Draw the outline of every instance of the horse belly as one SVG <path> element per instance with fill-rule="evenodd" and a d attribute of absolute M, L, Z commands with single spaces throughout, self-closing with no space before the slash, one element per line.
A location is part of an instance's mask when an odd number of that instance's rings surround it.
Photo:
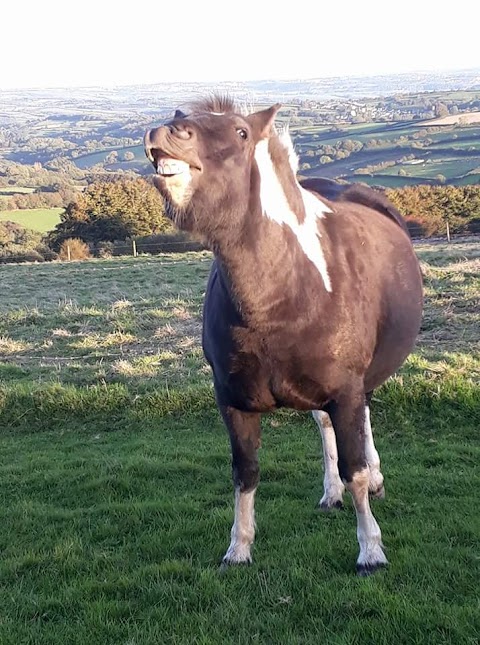
<path fill-rule="evenodd" d="M 365 388 L 367 392 L 373 390 L 384 382 L 398 370 L 413 349 L 419 332 L 422 314 L 423 302 L 421 282 L 412 280 L 407 291 L 397 291 L 389 303 L 388 312 L 384 321 L 379 330 L 375 350 L 370 364 L 365 375 Z"/>

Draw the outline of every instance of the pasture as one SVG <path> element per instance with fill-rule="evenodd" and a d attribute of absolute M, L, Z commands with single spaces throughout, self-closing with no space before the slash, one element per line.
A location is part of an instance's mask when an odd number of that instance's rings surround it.
<path fill-rule="evenodd" d="M 41 233 L 46 233 L 54 229 L 56 225 L 60 222 L 60 214 L 65 210 L 62 208 L 49 208 L 44 209 L 37 209 L 5 210 L 0 210 L 0 221 L 13 221 L 25 228 L 40 232 Z"/>
<path fill-rule="evenodd" d="M 200 350 L 201 304 L 211 259 L 208 253 L 100 260 L 77 263 L 0 266 L 0 412 L 1 488 L 0 639 L 1 645 L 86 643 L 151 645 L 161 643 L 210 644 L 279 643 L 472 644 L 478 642 L 480 627 L 478 600 L 480 528 L 479 502 L 480 350 L 480 249 L 478 241 L 416 246 L 424 269 L 427 301 L 418 349 L 399 373 L 377 392 L 372 407 L 372 422 L 386 480 L 386 499 L 371 503 L 382 529 L 390 567 L 368 579 L 357 578 L 353 572 L 357 550 L 353 506 L 347 497 L 346 510 L 323 514 L 315 509 L 322 491 L 321 449 L 316 427 L 309 415 L 283 411 L 264 418 L 260 486 L 256 497 L 258 532 L 251 566 L 218 572 L 233 517 L 229 440 L 214 405 L 209 371 Z"/>

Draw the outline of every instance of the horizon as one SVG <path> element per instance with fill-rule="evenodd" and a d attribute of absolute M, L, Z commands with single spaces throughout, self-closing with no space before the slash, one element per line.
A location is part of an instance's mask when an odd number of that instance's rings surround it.
<path fill-rule="evenodd" d="M 152 0 L 138 0 L 134 13 L 114 11 L 115 6 L 111 0 L 100 4 L 93 0 L 85 0 L 81 10 L 71 17 L 60 0 L 46 0 L 40 5 L 28 0 L 26 4 L 10 3 L 0 11 L 5 27 L 0 46 L 4 60 L 13 60 L 15 65 L 3 67 L 0 88 L 4 90 L 144 86 L 166 83 L 245 83 L 272 80 L 277 81 L 388 76 L 407 74 L 446 74 L 458 71 L 480 69 L 480 52 L 476 44 L 476 22 L 468 19 L 468 5 L 464 1 L 457 5 L 454 14 L 440 11 L 435 3 L 405 0 L 401 10 L 386 17 L 383 1 L 367 0 L 360 6 L 346 0 L 340 11 L 330 7 L 313 6 L 304 0 L 299 0 L 289 16 L 271 10 L 269 1 L 260 5 L 253 0 L 244 0 L 241 6 L 228 14 L 220 0 L 207 0 L 201 5 L 187 0 L 182 7 L 162 11 Z"/>
<path fill-rule="evenodd" d="M 472 67 L 435 69 L 428 70 L 422 69 L 414 69 L 407 71 L 372 73 L 360 73 L 344 75 L 326 75 L 310 77 L 299 76 L 295 77 L 279 77 L 249 78 L 234 80 L 230 79 L 210 80 L 206 79 L 186 80 L 163 80 L 152 82 L 126 82 L 115 84 L 111 84 L 107 82 L 94 84 L 67 84 L 8 87 L 1 90 L 8 92 L 61 90 L 66 89 L 78 90 L 109 89 L 113 90 L 131 87 L 154 87 L 160 85 L 171 85 L 177 83 L 184 86 L 213 84 L 217 85 L 232 84 L 240 86 L 257 83 L 287 83 L 302 82 L 306 83 L 315 81 L 340 79 L 345 80 L 363 79 L 392 78 L 404 76 L 445 76 L 465 73 L 465 74 L 478 72 L 480 85 L 480 65 Z"/>

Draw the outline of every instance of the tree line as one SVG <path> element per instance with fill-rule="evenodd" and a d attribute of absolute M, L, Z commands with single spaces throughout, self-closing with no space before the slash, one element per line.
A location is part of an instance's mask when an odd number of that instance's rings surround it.
<path fill-rule="evenodd" d="M 394 189 L 386 189 L 385 194 L 398 209 L 407 221 L 413 234 L 426 236 L 445 235 L 447 222 L 451 233 L 464 234 L 480 232 L 480 185 L 450 186 L 451 185 L 419 185 Z"/>
<path fill-rule="evenodd" d="M 65 257 L 67 246 L 70 254 L 75 245 L 72 240 L 80 240 L 83 258 L 93 253 L 102 256 L 132 252 L 132 240 L 137 240 L 139 252 L 181 251 L 190 248 L 199 248 L 198 241 L 194 241 L 175 231 L 172 224 L 165 215 L 162 201 L 153 185 L 145 179 L 123 179 L 97 181 L 88 186 L 69 203 L 56 228 L 45 236 L 25 229 L 11 222 L 0 222 L 0 262 L 21 260 L 40 261 Z M 447 222 L 452 234 L 466 234 L 480 231 L 480 185 L 454 186 L 417 185 L 409 187 L 384 190 L 386 195 L 404 216 L 413 234 L 426 236 L 445 235 Z"/>

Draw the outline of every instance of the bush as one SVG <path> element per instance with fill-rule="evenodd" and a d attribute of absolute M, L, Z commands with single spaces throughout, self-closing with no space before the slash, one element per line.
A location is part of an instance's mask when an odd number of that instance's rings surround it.
<path fill-rule="evenodd" d="M 44 262 L 45 258 L 38 251 L 31 249 L 33 250 L 24 250 L 16 251 L 15 254 L 7 255 L 9 254 L 4 254 L 0 255 L 0 264 L 11 263 L 38 262 Z"/>
<path fill-rule="evenodd" d="M 114 243 L 109 241 L 104 241 L 98 243 L 95 250 L 96 252 L 96 256 L 100 258 L 111 258 L 114 254 Z"/>
<path fill-rule="evenodd" d="M 407 220 L 413 220 L 423 228 L 423 235 L 427 236 L 436 235 L 445 235 L 447 220 L 452 234 L 473 232 L 475 228 L 475 221 L 479 219 L 480 211 L 480 186 L 474 185 L 459 186 L 447 185 L 418 185 L 395 189 L 386 189 L 385 194 Z"/>
<path fill-rule="evenodd" d="M 42 262 L 46 260 L 54 259 L 56 256 L 46 244 L 42 242 L 42 237 L 41 233 L 24 228 L 15 222 L 7 221 L 0 223 L 0 263 L 29 262 Z"/>
<path fill-rule="evenodd" d="M 44 260 L 47 261 L 53 261 L 58 259 L 58 254 L 49 247 L 45 243 L 41 243 L 36 247 L 36 251 L 41 254 Z"/>
<path fill-rule="evenodd" d="M 70 238 L 65 240 L 61 244 L 58 256 L 60 260 L 82 260 L 91 257 L 90 248 L 85 242 L 77 238 Z"/>

